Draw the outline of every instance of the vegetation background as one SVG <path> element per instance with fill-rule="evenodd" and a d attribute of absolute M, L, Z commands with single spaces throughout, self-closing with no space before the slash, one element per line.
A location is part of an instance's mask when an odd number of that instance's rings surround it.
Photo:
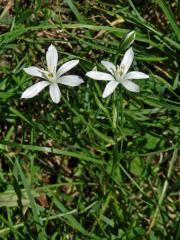
<path fill-rule="evenodd" d="M 179 193 L 180 180 L 179 169 L 180 159 L 178 154 L 180 134 L 179 60 L 180 41 L 179 16 L 180 5 L 178 0 L 111 0 L 107 1 L 99 0 L 68 0 L 50 1 L 46 0 L 12 1 L 0 0 L 0 7 L 0 127 L 0 239 L 57 239 L 72 240 L 85 239 L 132 240 L 136 239 L 165 240 L 180 240 Z M 70 59 L 80 59 L 80 63 L 72 72 L 83 77 L 85 83 L 76 88 L 61 88 L 62 96 L 60 104 L 54 104 L 51 100 L 47 89 L 34 98 L 26 100 L 20 99 L 22 92 L 36 80 L 23 72 L 23 68 L 34 65 L 42 68 L 45 64 L 45 53 L 52 42 L 56 46 L 60 57 L 59 66 Z M 124 35 L 132 30 L 136 30 L 136 39 L 133 45 L 135 56 L 133 67 L 150 75 L 150 79 L 135 81 L 141 86 L 141 93 L 134 94 L 118 88 L 114 94 L 106 99 L 101 97 L 106 82 L 98 82 L 85 77 L 85 73 L 96 66 L 103 71 L 100 60 L 108 60 L 119 64 L 127 47 L 122 45 Z"/>

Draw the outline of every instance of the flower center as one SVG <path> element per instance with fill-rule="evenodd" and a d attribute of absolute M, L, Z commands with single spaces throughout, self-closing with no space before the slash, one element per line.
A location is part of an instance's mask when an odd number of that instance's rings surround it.
<path fill-rule="evenodd" d="M 48 78 L 51 78 L 49 79 L 53 78 L 53 73 L 48 73 Z"/>
<path fill-rule="evenodd" d="M 53 83 L 57 81 L 56 72 L 48 71 L 47 71 L 43 69 L 41 69 L 42 74 L 43 72 L 44 78 Z"/>
<path fill-rule="evenodd" d="M 123 65 L 119 66 L 117 68 L 117 74 L 121 76 L 123 75 L 125 66 Z"/>
<path fill-rule="evenodd" d="M 116 72 L 115 76 L 116 74 L 116 79 L 117 81 L 121 81 L 124 74 L 124 73 L 125 66 L 123 65 L 118 65 L 117 68 Z"/>
<path fill-rule="evenodd" d="M 48 80 L 51 82 L 56 82 L 56 74 L 52 72 L 47 72 L 46 77 L 47 75 Z"/>

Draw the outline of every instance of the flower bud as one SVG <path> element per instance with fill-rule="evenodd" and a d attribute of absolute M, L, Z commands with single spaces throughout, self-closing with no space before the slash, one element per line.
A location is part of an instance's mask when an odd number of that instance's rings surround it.
<path fill-rule="evenodd" d="M 133 31 L 129 32 L 129 33 L 125 35 L 120 44 L 120 49 L 123 50 L 129 48 L 132 43 L 134 42 L 136 34 L 135 31 Z"/>

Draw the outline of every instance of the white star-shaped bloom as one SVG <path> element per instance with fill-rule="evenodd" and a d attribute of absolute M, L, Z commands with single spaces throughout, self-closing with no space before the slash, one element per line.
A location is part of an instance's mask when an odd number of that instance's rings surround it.
<path fill-rule="evenodd" d="M 37 67 L 33 66 L 26 68 L 22 69 L 30 75 L 42 78 L 45 80 L 36 83 L 30 87 L 25 90 L 22 94 L 21 98 L 31 98 L 35 96 L 47 86 L 49 86 L 49 91 L 51 98 L 53 102 L 58 103 L 60 102 L 61 94 L 58 84 L 61 84 L 73 87 L 77 86 L 83 83 L 83 79 L 79 76 L 75 75 L 62 75 L 74 67 L 79 63 L 79 60 L 73 60 L 69 61 L 64 64 L 57 70 L 58 56 L 57 50 L 56 47 L 51 44 L 46 54 L 47 70 L 41 69 Z"/>
<path fill-rule="evenodd" d="M 128 90 L 134 92 L 139 92 L 139 86 L 133 82 L 132 83 L 132 79 L 145 79 L 150 77 L 144 73 L 138 71 L 134 71 L 128 72 L 129 69 L 133 61 L 134 55 L 132 48 L 131 48 L 126 51 L 124 56 L 120 65 L 116 66 L 112 63 L 108 61 L 101 61 L 102 65 L 110 72 L 108 73 L 97 71 L 93 71 L 93 70 L 86 73 L 86 77 L 87 76 L 95 80 L 103 80 L 108 81 L 103 93 L 103 98 L 105 98 L 112 94 L 113 92 L 119 84 L 121 84 Z"/>

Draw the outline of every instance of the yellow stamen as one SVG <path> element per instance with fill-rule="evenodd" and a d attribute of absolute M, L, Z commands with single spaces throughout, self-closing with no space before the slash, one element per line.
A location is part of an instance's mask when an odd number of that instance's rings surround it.
<path fill-rule="evenodd" d="M 48 77 L 50 78 L 53 78 L 53 73 L 48 73 Z"/>
<path fill-rule="evenodd" d="M 117 68 L 117 74 L 121 76 L 123 75 L 125 66 L 123 65 L 119 66 Z"/>

